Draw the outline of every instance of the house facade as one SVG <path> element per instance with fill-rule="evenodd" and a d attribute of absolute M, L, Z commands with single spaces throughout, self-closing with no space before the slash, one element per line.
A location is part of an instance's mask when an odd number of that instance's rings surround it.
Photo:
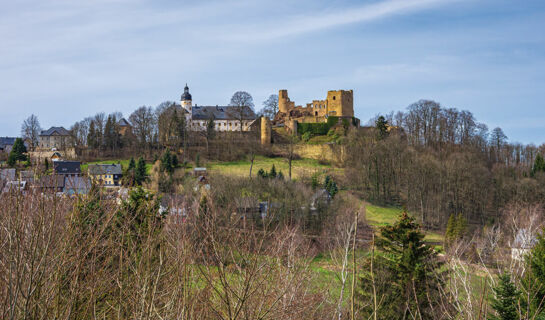
<path fill-rule="evenodd" d="M 69 131 L 62 127 L 52 127 L 49 129 L 41 132 L 39 136 L 39 147 L 43 149 L 52 149 L 54 148 L 58 150 L 63 150 L 71 146 L 71 137 Z"/>
<path fill-rule="evenodd" d="M 93 183 L 100 185 L 107 186 L 119 186 L 122 175 L 122 168 L 121 164 L 92 164 L 88 166 L 88 174 L 91 179 Z"/>
<path fill-rule="evenodd" d="M 207 124 L 213 118 L 215 131 L 223 132 L 228 131 L 249 131 L 251 125 L 257 118 L 255 113 L 250 107 L 246 106 L 239 107 L 237 106 L 203 106 L 193 105 L 192 100 L 187 83 L 181 96 L 181 106 L 184 111 L 190 130 L 195 131 L 202 131 L 206 130 Z"/>

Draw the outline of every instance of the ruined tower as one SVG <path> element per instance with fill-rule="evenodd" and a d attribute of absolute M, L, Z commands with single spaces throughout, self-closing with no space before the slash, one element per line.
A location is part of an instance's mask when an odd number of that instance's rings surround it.
<path fill-rule="evenodd" d="M 272 136 L 272 130 L 271 123 L 268 117 L 262 116 L 261 119 L 261 144 L 265 146 L 269 145 L 271 144 Z"/>

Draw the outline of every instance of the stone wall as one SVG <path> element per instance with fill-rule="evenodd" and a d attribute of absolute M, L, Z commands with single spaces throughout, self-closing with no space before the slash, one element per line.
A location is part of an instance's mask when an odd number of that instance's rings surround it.
<path fill-rule="evenodd" d="M 321 161 L 326 161 L 336 165 L 343 165 L 346 158 L 345 146 L 334 144 L 311 145 L 303 144 L 298 144 L 294 146 L 294 153 L 302 158 L 306 158 L 315 159 Z M 287 145 L 283 145 L 275 144 L 272 149 L 274 153 L 283 154 L 287 148 Z"/>
<path fill-rule="evenodd" d="M 51 160 L 51 156 L 55 153 L 55 151 L 47 150 L 38 150 L 30 152 L 29 153 L 31 159 L 37 160 L 41 162 L 42 162 L 44 158 L 48 158 L 48 160 Z M 56 151 L 58 152 L 62 155 L 62 159 L 67 160 L 73 160 L 77 158 L 76 152 L 74 148 L 67 148 L 67 149 L 60 151 Z"/>

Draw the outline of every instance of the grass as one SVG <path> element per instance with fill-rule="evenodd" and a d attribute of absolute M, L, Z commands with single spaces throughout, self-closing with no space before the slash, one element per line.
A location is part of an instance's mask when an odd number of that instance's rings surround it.
<path fill-rule="evenodd" d="M 81 167 L 82 171 L 87 171 L 89 163 L 90 164 L 121 164 L 123 169 L 124 169 L 128 168 L 130 161 L 130 159 L 115 159 L 113 160 L 96 161 L 82 164 Z M 149 163 L 146 163 L 146 170 L 148 174 L 151 172 L 151 167 L 152 169 L 153 164 Z"/>
<path fill-rule="evenodd" d="M 397 220 L 398 216 L 402 213 L 402 208 L 398 207 L 384 207 L 368 204 L 366 206 L 366 218 L 369 223 L 370 224 L 376 227 L 380 227 L 393 224 Z M 425 231 L 425 241 L 433 243 L 439 243 L 444 241 L 444 236 L 440 233 L 429 231 Z"/>
<path fill-rule="evenodd" d="M 225 175 L 248 177 L 251 163 L 247 160 L 239 160 L 241 161 L 223 162 L 212 161 L 207 163 L 207 168 L 211 173 L 216 172 Z M 296 179 L 306 175 L 310 176 L 312 174 L 316 172 L 326 171 L 331 169 L 331 165 L 320 164 L 317 160 L 311 159 L 292 160 L 292 177 Z M 278 157 L 276 158 L 271 158 L 260 156 L 256 156 L 252 170 L 252 176 L 256 176 L 258 171 L 262 169 L 268 172 L 274 164 L 277 173 L 281 171 L 284 176 L 288 177 L 289 166 L 286 159 Z"/>

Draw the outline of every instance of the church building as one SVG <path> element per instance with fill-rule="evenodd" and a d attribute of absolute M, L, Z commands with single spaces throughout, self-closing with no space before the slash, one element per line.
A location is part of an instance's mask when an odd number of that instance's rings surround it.
<path fill-rule="evenodd" d="M 249 131 L 251 124 L 257 119 L 255 112 L 248 106 L 200 106 L 192 104 L 192 98 L 187 83 L 181 96 L 181 106 L 185 112 L 187 121 L 191 130 L 196 131 L 205 131 L 207 124 L 210 119 L 214 119 L 215 129 L 217 131 Z"/>

